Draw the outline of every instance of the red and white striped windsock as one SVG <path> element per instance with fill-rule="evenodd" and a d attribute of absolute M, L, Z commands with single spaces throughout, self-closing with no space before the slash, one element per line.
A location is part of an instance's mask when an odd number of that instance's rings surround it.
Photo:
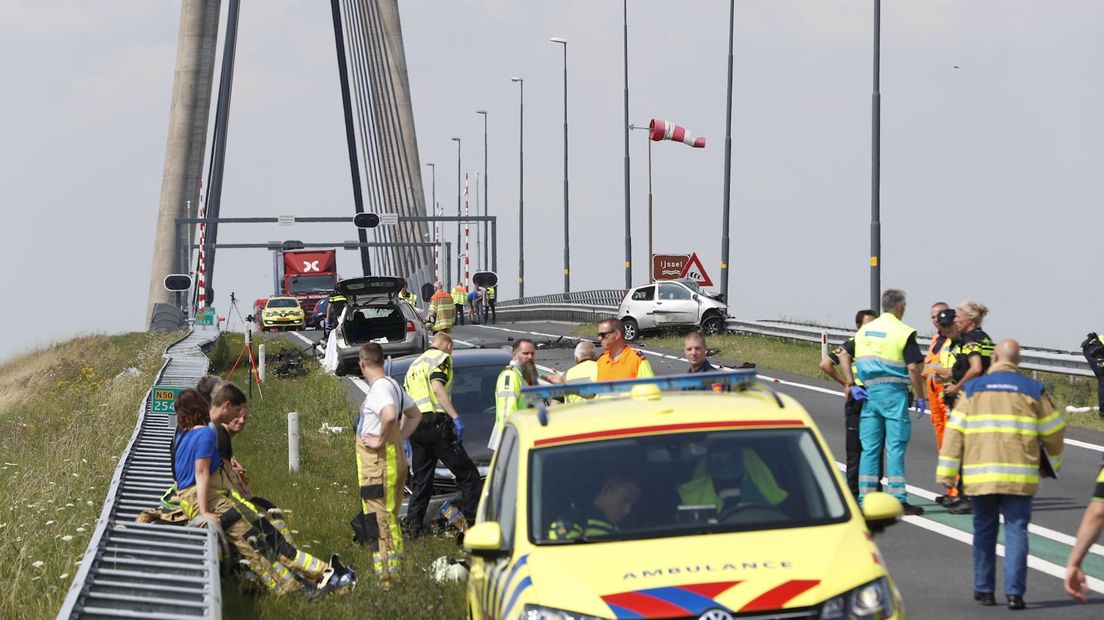
<path fill-rule="evenodd" d="M 650 139 L 653 141 L 672 140 L 681 142 L 694 148 L 705 148 L 705 138 L 701 137 L 695 138 L 692 133 L 682 126 L 660 119 L 652 119 L 649 124 L 650 134 Z"/>

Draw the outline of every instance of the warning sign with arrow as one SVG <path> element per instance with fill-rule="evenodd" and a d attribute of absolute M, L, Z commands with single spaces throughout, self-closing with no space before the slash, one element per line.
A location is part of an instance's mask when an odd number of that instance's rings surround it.
<path fill-rule="evenodd" d="M 680 278 L 687 278 L 695 282 L 700 286 L 705 287 L 711 287 L 713 284 L 706 272 L 700 260 L 695 253 L 692 253 L 682 271 Z"/>

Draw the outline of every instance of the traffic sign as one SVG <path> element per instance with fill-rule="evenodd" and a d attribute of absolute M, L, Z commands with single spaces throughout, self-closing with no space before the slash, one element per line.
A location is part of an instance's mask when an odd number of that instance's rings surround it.
<path fill-rule="evenodd" d="M 680 278 L 687 278 L 695 282 L 699 285 L 705 287 L 709 287 L 713 285 L 702 264 L 696 253 L 692 253 L 689 257 L 688 261 L 684 268 Z"/>
<path fill-rule="evenodd" d="M 152 389 L 151 408 L 151 412 L 156 413 L 175 414 L 175 401 L 179 394 L 184 389 L 180 387 L 164 386 L 154 386 Z"/>
<path fill-rule="evenodd" d="M 293 226 L 296 222 L 296 217 L 293 215 L 280 215 L 277 217 L 278 225 L 283 226 Z"/>
<path fill-rule="evenodd" d="M 689 255 L 659 255 L 657 254 L 652 256 L 652 269 L 653 279 L 658 280 L 671 280 L 680 278 L 689 259 Z"/>
<path fill-rule="evenodd" d="M 398 213 L 384 213 L 380 215 L 380 225 L 387 226 L 393 226 L 398 224 Z"/>
<path fill-rule="evenodd" d="M 214 307 L 208 307 L 200 312 L 196 315 L 194 324 L 202 326 L 214 326 L 216 313 Z"/>

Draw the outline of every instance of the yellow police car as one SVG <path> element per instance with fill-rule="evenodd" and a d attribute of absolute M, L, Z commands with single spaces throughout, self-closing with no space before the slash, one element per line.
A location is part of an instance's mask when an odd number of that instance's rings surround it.
<path fill-rule="evenodd" d="M 467 531 L 463 544 L 472 556 L 467 592 L 470 618 L 546 619 L 725 618 L 904 618 L 902 602 L 871 535 L 898 520 L 903 510 L 895 498 L 881 493 L 867 495 L 862 512 L 844 484 L 822 436 L 798 402 L 755 383 L 754 370 L 563 386 L 527 387 L 530 402 L 571 393 L 601 396 L 584 402 L 517 411 L 507 421 L 482 494 L 476 524 Z"/>
<path fill-rule="evenodd" d="M 261 312 L 261 326 L 263 331 L 274 329 L 303 329 L 305 325 L 305 314 L 299 302 L 295 297 L 281 296 L 275 296 L 269 298 L 264 308 Z"/>

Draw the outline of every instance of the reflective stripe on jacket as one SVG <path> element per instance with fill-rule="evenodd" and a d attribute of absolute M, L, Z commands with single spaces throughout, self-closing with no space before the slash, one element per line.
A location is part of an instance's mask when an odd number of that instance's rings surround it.
<path fill-rule="evenodd" d="M 522 388 L 527 384 L 519 368 L 512 363 L 500 373 L 496 385 L 495 407 L 496 425 L 500 428 L 509 415 L 515 410 L 527 407 L 527 402 L 521 393 Z"/>
<path fill-rule="evenodd" d="M 1065 421 L 1044 392 L 1044 385 L 1020 374 L 1014 365 L 1002 362 L 993 365 L 989 373 L 966 383 L 948 420 L 936 472 L 937 481 L 952 486 L 960 470 L 966 495 L 1002 494 L 1030 496 L 1035 494 L 1040 478 L 1041 452 L 1044 448 L 1054 471 L 1058 471 L 1062 464 Z"/>
<path fill-rule="evenodd" d="M 422 413 L 446 412 L 431 387 L 431 376 L 438 370 L 445 373 L 447 378 L 445 385 L 446 391 L 451 389 L 453 375 L 450 355 L 433 347 L 423 353 L 409 366 L 404 383 L 404 387 Z"/>
<path fill-rule="evenodd" d="M 443 291 L 437 291 L 430 300 L 429 314 L 434 317 L 433 327 L 434 331 L 439 331 L 451 329 L 455 323 L 456 315 L 455 307 L 449 294 Z"/>
<path fill-rule="evenodd" d="M 905 388 L 910 380 L 904 357 L 904 348 L 909 338 L 916 332 L 891 313 L 885 312 L 879 317 L 860 328 L 856 335 L 855 353 L 855 364 L 859 378 L 867 387 L 879 384 L 898 384 Z"/>

